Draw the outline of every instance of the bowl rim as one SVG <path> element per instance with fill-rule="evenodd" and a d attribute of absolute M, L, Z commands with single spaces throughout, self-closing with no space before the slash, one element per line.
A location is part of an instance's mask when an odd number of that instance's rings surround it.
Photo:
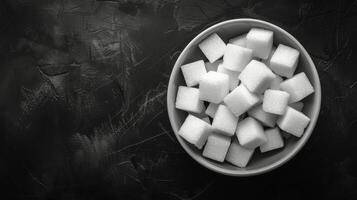
<path fill-rule="evenodd" d="M 176 61 L 174 66 L 171 71 L 167 92 L 167 109 L 170 123 L 177 139 L 186 152 L 197 162 L 201 165 L 215 172 L 226 175 L 233 176 L 250 176 L 262 174 L 278 168 L 291 159 L 299 152 L 306 143 L 310 137 L 316 124 L 319 115 L 321 103 L 321 86 L 317 70 L 309 54 L 296 38 L 286 31 L 278 26 L 268 22 L 261 20 L 249 18 L 239 18 L 237 19 L 233 19 L 220 22 L 207 28 L 201 32 L 189 42 L 180 54 Z M 314 114 L 310 121 L 309 125 L 295 147 L 283 157 L 275 162 L 257 169 L 243 170 L 237 170 L 225 169 L 207 162 L 203 156 L 195 154 L 189 145 L 179 136 L 177 132 L 179 129 L 174 121 L 173 112 L 175 108 L 174 104 L 171 100 L 174 84 L 174 71 L 177 70 L 179 61 L 182 60 L 186 51 L 191 48 L 194 43 L 207 33 L 219 28 L 220 26 L 237 23 L 254 23 L 263 24 L 270 28 L 282 33 L 286 36 L 301 49 L 300 53 L 306 56 L 308 64 L 312 69 L 312 75 L 314 80 L 309 80 L 314 82 L 316 98 L 314 100 L 315 107 L 311 110 Z"/>

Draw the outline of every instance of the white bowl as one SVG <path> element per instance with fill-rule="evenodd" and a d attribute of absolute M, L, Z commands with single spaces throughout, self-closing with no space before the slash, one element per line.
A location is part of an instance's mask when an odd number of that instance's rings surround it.
<path fill-rule="evenodd" d="M 321 99 L 321 88 L 318 74 L 315 67 L 314 63 L 305 49 L 294 37 L 284 30 L 277 26 L 264 21 L 253 19 L 234 19 L 219 23 L 208 28 L 195 37 L 184 49 L 177 60 L 171 74 L 168 87 L 167 100 L 167 106 L 170 122 L 174 132 L 179 142 L 186 152 L 195 160 L 202 165 L 211 170 L 223 174 L 233 176 L 247 176 L 261 174 L 277 168 L 288 161 L 298 153 L 308 140 L 314 129 L 319 114 Z M 202 152 L 181 138 L 177 133 L 181 125 L 187 116 L 186 112 L 176 109 L 175 104 L 176 95 L 178 86 L 185 84 L 180 68 L 181 65 L 201 59 L 205 58 L 198 47 L 198 44 L 205 38 L 211 34 L 216 32 L 221 38 L 227 42 L 229 38 L 248 32 L 253 27 L 268 29 L 274 32 L 274 45 L 281 43 L 290 46 L 296 49 L 300 52 L 299 62 L 297 72 L 304 71 L 314 87 L 315 92 L 304 100 L 304 106 L 303 113 L 307 115 L 311 120 L 302 137 L 298 138 L 293 137 L 287 141 L 283 149 L 273 151 L 268 153 L 260 154 L 258 149 L 254 154 L 252 159 L 245 168 L 240 168 L 225 162 L 219 163 L 206 158 L 202 156 Z"/>

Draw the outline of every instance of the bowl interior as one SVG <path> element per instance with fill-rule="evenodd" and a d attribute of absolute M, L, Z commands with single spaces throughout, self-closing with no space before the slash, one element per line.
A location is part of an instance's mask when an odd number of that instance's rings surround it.
<path fill-rule="evenodd" d="M 210 169 L 223 174 L 241 176 L 257 174 L 268 171 L 282 164 L 296 154 L 308 139 L 315 125 L 318 115 L 320 107 L 321 92 L 319 80 L 314 64 L 304 48 L 289 34 L 280 28 L 264 21 L 249 19 L 238 19 L 220 23 L 209 28 L 204 31 L 191 41 L 189 45 L 183 50 L 174 67 L 170 79 L 168 90 L 168 109 L 171 125 L 180 143 L 183 147 L 196 161 Z M 311 121 L 304 134 L 301 138 L 291 137 L 286 141 L 284 149 L 276 150 L 262 154 L 257 149 L 252 159 L 246 168 L 242 168 L 236 167 L 227 163 L 219 163 L 205 158 L 201 155 L 201 151 L 185 141 L 177 135 L 177 131 L 187 116 L 186 112 L 176 109 L 175 104 L 176 95 L 178 86 L 182 85 L 186 85 L 183 78 L 180 68 L 181 65 L 201 59 L 205 59 L 205 57 L 199 49 L 197 45 L 205 38 L 209 35 L 215 32 L 227 43 L 229 38 L 248 32 L 251 27 L 257 27 L 270 30 L 274 32 L 274 45 L 283 44 L 290 46 L 296 49 L 300 52 L 299 64 L 296 72 L 304 71 L 315 89 L 315 93 L 303 100 L 304 104 L 303 113 L 310 117 Z"/>

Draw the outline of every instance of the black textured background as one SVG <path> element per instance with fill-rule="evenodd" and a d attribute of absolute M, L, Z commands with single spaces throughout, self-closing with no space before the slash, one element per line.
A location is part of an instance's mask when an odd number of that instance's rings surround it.
<path fill-rule="evenodd" d="M 272 1 L 236 0 L 112 0 L 0 0 L 0 199 L 175 199 L 183 200 L 228 198 L 229 194 L 236 199 L 271 199 L 304 199 L 316 196 L 320 199 L 357 199 L 357 55 L 357 1 L 329 0 L 298 1 L 276 0 Z M 212 172 L 200 166 L 185 153 L 175 140 L 168 119 L 166 108 L 166 90 L 170 72 L 180 52 L 193 37 L 206 28 L 220 21 L 243 17 L 262 19 L 278 25 L 290 32 L 301 42 L 312 56 L 319 73 L 323 91 L 322 106 L 318 123 L 314 132 L 308 143 L 297 156 L 279 169 L 263 175 L 247 178 L 226 177 Z"/>

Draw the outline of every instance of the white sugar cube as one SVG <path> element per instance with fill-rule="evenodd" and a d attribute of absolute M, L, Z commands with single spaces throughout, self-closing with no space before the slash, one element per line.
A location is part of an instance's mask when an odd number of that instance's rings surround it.
<path fill-rule="evenodd" d="M 283 130 L 297 137 L 301 137 L 304 132 L 305 127 L 306 128 L 310 121 L 310 120 L 311 119 L 302 113 L 292 108 L 288 107 L 287 107 L 286 111 L 277 121 L 278 126 Z"/>
<path fill-rule="evenodd" d="M 299 102 L 294 102 L 296 103 L 292 103 L 289 105 L 290 107 L 295 109 L 296 110 L 301 112 L 303 108 L 304 104 L 305 103 Z"/>
<path fill-rule="evenodd" d="M 273 43 L 273 32 L 268 30 L 256 28 L 252 28 L 248 33 L 246 37 L 246 47 L 253 50 L 253 56 L 256 57 L 263 59 L 267 59 L 271 51 Z"/>
<path fill-rule="evenodd" d="M 277 74 L 288 78 L 292 77 L 296 69 L 298 63 L 299 57 L 299 53 L 300 52 L 295 49 L 282 44 L 279 44 L 271 59 L 270 60 L 270 68 Z"/>
<path fill-rule="evenodd" d="M 238 117 L 247 111 L 255 105 L 260 101 L 259 97 L 252 93 L 242 84 L 241 84 L 236 88 L 224 98 L 224 102 L 234 115 Z"/>
<path fill-rule="evenodd" d="M 183 86 L 179 86 L 178 89 L 175 105 L 177 109 L 183 110 L 188 112 L 199 113 L 203 112 L 204 106 L 203 101 L 199 100 L 199 90 L 196 88 L 191 88 Z"/>
<path fill-rule="evenodd" d="M 280 84 L 283 80 L 280 76 L 276 75 L 276 76 L 271 83 L 269 88 L 275 90 L 280 90 Z"/>
<path fill-rule="evenodd" d="M 215 62 L 217 60 L 222 57 L 225 51 L 226 47 L 226 45 L 222 39 L 215 33 L 213 33 L 205 39 L 198 45 L 201 50 L 203 53 L 211 63 Z"/>
<path fill-rule="evenodd" d="M 237 125 L 238 121 L 238 117 L 237 117 L 224 105 L 219 105 L 219 106 L 216 112 L 212 123 L 212 127 L 214 131 L 221 133 L 227 136 L 233 136 L 235 132 Z"/>
<path fill-rule="evenodd" d="M 205 114 L 213 118 L 214 118 L 216 112 L 218 108 L 219 104 L 209 103 L 209 104 L 206 110 L 205 109 Z"/>
<path fill-rule="evenodd" d="M 229 79 L 228 75 L 216 72 L 211 71 L 202 76 L 202 77 L 199 83 L 199 90 L 200 94 L 199 96 L 200 100 L 207 101 L 213 103 L 219 104 L 228 93 L 229 91 Z"/>
<path fill-rule="evenodd" d="M 245 47 L 246 47 L 246 38 L 247 34 L 242 34 L 244 35 L 240 35 L 230 39 L 229 42 L 230 43 L 238 46 Z"/>
<path fill-rule="evenodd" d="M 267 141 L 267 139 L 264 133 L 263 127 L 262 126 L 259 122 L 254 119 L 250 117 L 248 117 L 238 123 L 236 132 L 237 136 L 239 142 L 243 147 L 253 149 L 263 144 Z"/>
<path fill-rule="evenodd" d="M 239 77 L 240 80 L 249 90 L 250 91 L 254 93 L 261 93 L 269 87 L 276 76 L 264 63 L 254 60 L 252 60 L 244 69 L 240 74 Z"/>
<path fill-rule="evenodd" d="M 230 163 L 239 167 L 246 167 L 252 156 L 254 152 L 254 149 L 251 149 L 245 148 L 239 144 L 239 143 L 236 139 L 234 140 L 233 140 L 228 150 L 228 152 L 226 156 L 226 161 Z"/>
<path fill-rule="evenodd" d="M 194 145 L 199 149 L 201 149 L 205 143 L 209 134 L 212 132 L 211 126 L 206 122 L 194 116 L 189 114 L 180 128 L 178 132 L 178 134 L 182 137 L 188 142 Z"/>
<path fill-rule="evenodd" d="M 234 71 L 242 71 L 246 66 L 252 59 L 252 50 L 232 44 L 227 44 L 227 47 L 223 57 L 223 66 L 227 69 Z"/>
<path fill-rule="evenodd" d="M 273 46 L 271 51 L 267 59 L 263 59 L 262 62 L 265 64 L 269 67 L 270 67 L 270 62 L 271 58 L 275 52 L 276 51 L 276 47 Z"/>
<path fill-rule="evenodd" d="M 270 113 L 264 111 L 262 107 L 262 104 L 255 106 L 251 109 L 248 111 L 248 115 L 254 118 L 260 122 L 265 126 L 272 127 L 274 127 L 278 118 L 278 115 Z"/>
<path fill-rule="evenodd" d="M 219 162 L 223 162 L 226 156 L 229 146 L 230 146 L 231 138 L 229 137 L 217 134 L 212 134 L 208 137 L 207 142 L 203 151 L 203 156 Z"/>
<path fill-rule="evenodd" d="M 314 89 L 311 84 L 304 72 L 295 75 L 291 78 L 284 81 L 280 84 L 280 89 L 289 93 L 290 94 L 289 103 L 292 103 L 297 102 L 303 99 L 314 92 Z"/>
<path fill-rule="evenodd" d="M 211 71 L 217 71 L 218 67 L 219 64 L 223 63 L 223 60 L 221 59 L 219 60 L 218 60 L 212 63 L 208 62 L 205 62 L 206 71 L 208 72 Z"/>
<path fill-rule="evenodd" d="M 288 105 L 289 98 L 290 94 L 284 91 L 267 89 L 264 94 L 263 105 L 262 107 L 264 111 L 270 113 L 280 115 L 284 114 L 285 111 Z"/>
<path fill-rule="evenodd" d="M 229 80 L 230 90 L 231 91 L 237 87 L 239 82 L 238 77 L 240 73 L 240 72 L 229 70 L 222 66 L 224 65 L 220 64 L 218 67 L 217 72 L 227 74 L 229 76 Z"/>
<path fill-rule="evenodd" d="M 284 144 L 282 137 L 281 137 L 279 128 L 272 128 L 274 129 L 269 129 L 265 130 L 265 134 L 267 138 L 267 142 L 263 144 L 260 146 L 260 150 L 262 153 L 266 152 L 280 148 L 281 148 L 285 145 Z"/>
<path fill-rule="evenodd" d="M 182 65 L 181 68 L 185 81 L 187 86 L 191 87 L 197 85 L 202 76 L 207 73 L 204 62 L 203 60 L 199 60 L 188 64 Z"/>

